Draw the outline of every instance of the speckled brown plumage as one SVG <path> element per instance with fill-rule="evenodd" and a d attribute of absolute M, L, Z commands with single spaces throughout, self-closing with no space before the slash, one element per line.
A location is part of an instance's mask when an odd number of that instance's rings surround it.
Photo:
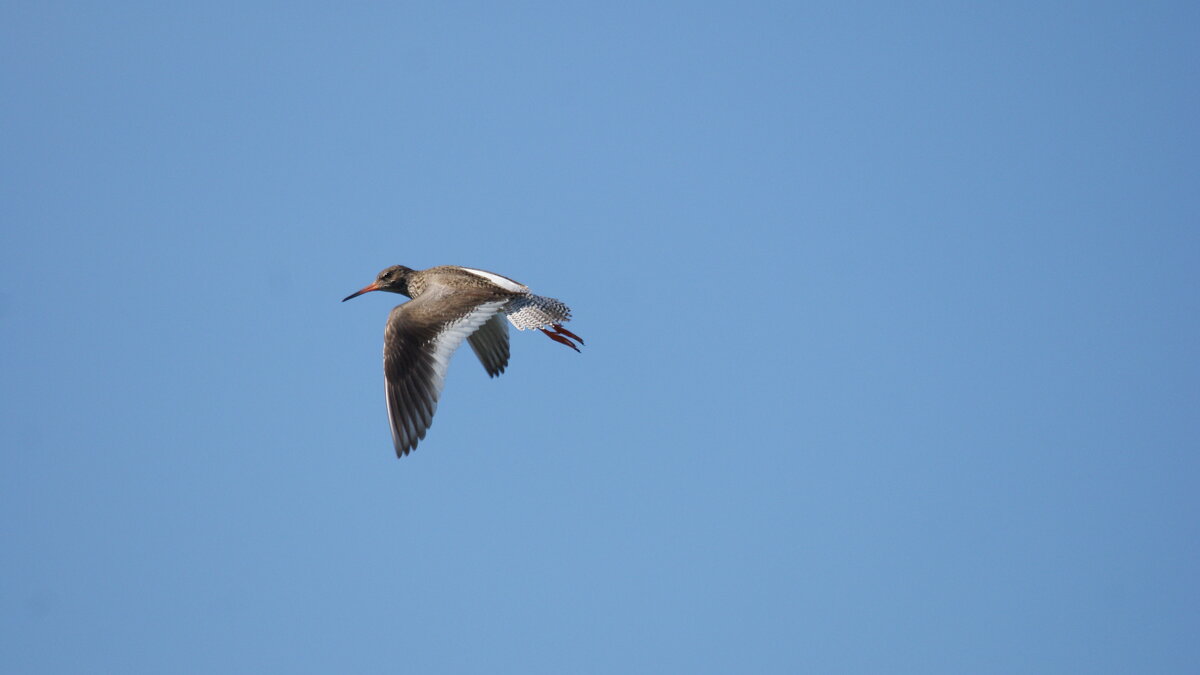
<path fill-rule="evenodd" d="M 555 341 L 577 350 L 584 341 L 560 325 L 570 319 L 570 310 L 562 301 L 534 294 L 521 283 L 491 272 L 456 266 L 440 266 L 418 271 L 401 265 L 384 269 L 371 284 L 343 300 L 376 290 L 395 292 L 413 299 L 393 308 L 385 329 L 384 364 L 387 403 L 396 455 L 406 456 L 425 436 L 434 416 L 452 352 L 466 339 L 490 376 L 495 377 L 505 370 L 510 355 L 507 322 L 522 330 L 536 328 Z"/>

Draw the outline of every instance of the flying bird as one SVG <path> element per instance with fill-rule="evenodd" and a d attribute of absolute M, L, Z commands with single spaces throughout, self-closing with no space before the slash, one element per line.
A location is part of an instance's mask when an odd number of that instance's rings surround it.
<path fill-rule="evenodd" d="M 412 299 L 392 309 L 387 323 L 384 340 L 384 366 L 387 406 L 393 441 L 398 458 L 414 450 L 431 425 L 452 355 L 465 338 L 491 378 L 505 371 L 510 355 L 508 331 L 505 319 L 519 330 L 537 329 L 555 341 L 578 351 L 584 341 L 560 325 L 570 319 L 570 307 L 556 299 L 533 294 L 527 286 L 501 275 L 478 269 L 446 265 L 418 271 L 398 264 L 384 269 L 371 284 L 344 298 L 343 302 L 371 291 L 385 291 L 402 294 Z"/>

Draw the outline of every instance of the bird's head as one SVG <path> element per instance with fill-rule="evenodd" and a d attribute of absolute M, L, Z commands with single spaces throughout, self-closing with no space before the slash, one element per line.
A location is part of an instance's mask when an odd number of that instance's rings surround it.
<path fill-rule="evenodd" d="M 371 291 L 385 291 L 408 295 L 408 279 L 414 270 L 401 265 L 395 265 L 385 269 L 378 274 L 374 282 L 343 299 L 345 301 Z"/>

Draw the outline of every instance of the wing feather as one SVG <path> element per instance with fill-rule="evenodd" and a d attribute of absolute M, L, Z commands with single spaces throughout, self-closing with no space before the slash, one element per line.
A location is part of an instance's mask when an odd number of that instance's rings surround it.
<path fill-rule="evenodd" d="M 503 313 L 497 312 L 474 333 L 468 338 L 468 342 L 490 377 L 496 377 L 505 371 L 510 355 L 510 347 L 507 322 Z"/>
<path fill-rule="evenodd" d="M 433 285 L 417 298 L 393 308 L 385 331 L 384 362 L 386 398 L 394 445 L 398 456 L 406 455 L 413 450 L 431 425 L 452 355 L 462 342 L 488 325 L 478 347 L 472 340 L 472 347 L 490 373 L 499 374 L 507 363 L 507 329 L 500 333 L 490 324 L 507 302 L 485 291 L 473 292 Z"/>

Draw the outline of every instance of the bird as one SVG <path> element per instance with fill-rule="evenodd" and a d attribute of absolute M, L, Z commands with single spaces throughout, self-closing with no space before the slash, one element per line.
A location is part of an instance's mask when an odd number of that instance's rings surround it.
<path fill-rule="evenodd" d="M 570 308 L 560 300 L 534 294 L 527 286 L 505 276 L 475 268 L 447 265 L 418 270 L 395 264 L 381 271 L 372 283 L 344 298 L 343 302 L 375 290 L 402 294 L 411 299 L 391 309 L 385 330 L 383 356 L 387 407 L 393 443 L 398 458 L 408 455 L 426 435 L 434 416 L 452 354 L 466 340 L 490 377 L 497 377 L 507 368 L 510 352 L 506 320 L 519 330 L 535 329 L 578 352 L 585 341 L 561 325 L 572 317 Z"/>

